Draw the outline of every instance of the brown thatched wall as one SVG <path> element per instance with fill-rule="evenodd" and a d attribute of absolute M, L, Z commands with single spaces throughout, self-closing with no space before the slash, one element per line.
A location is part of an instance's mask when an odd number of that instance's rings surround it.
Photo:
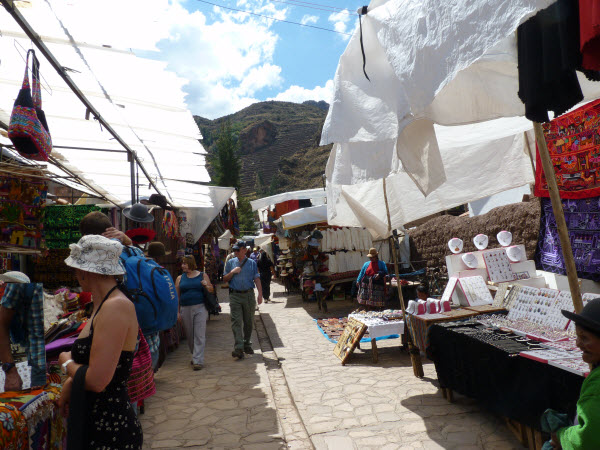
<path fill-rule="evenodd" d="M 461 238 L 464 242 L 464 252 L 477 251 L 472 240 L 474 236 L 481 233 L 489 236 L 489 248 L 499 247 L 496 237 L 497 233 L 502 230 L 509 230 L 513 235 L 513 244 L 525 244 L 528 259 L 533 259 L 538 239 L 541 207 L 539 199 L 534 198 L 530 201 L 504 206 L 496 208 L 481 216 L 471 218 L 467 217 L 458 217 L 446 215 L 434 218 L 425 223 L 409 231 L 411 246 L 411 257 L 413 261 L 425 260 L 427 267 L 441 267 L 445 265 L 445 256 L 451 253 L 446 243 L 453 237 Z"/>

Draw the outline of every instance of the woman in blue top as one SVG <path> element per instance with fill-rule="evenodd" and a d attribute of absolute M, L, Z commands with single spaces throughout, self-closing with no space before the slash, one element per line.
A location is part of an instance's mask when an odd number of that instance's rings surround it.
<path fill-rule="evenodd" d="M 214 292 L 214 288 L 210 282 L 209 277 L 204 273 L 198 271 L 195 260 L 193 256 L 185 256 L 182 261 L 182 268 L 183 274 L 178 277 L 175 284 L 179 300 L 179 304 L 184 328 L 192 358 L 191 363 L 193 370 L 202 370 L 204 362 L 204 356 L 206 327 L 206 323 L 208 316 L 208 312 L 204 304 L 204 286 L 210 293 Z"/>
<path fill-rule="evenodd" d="M 359 304 L 364 305 L 367 310 L 376 310 L 385 307 L 385 277 L 388 273 L 386 264 L 378 259 L 378 253 L 375 248 L 371 248 L 367 256 L 371 260 L 364 264 L 357 278 L 358 294 L 358 300 Z"/>

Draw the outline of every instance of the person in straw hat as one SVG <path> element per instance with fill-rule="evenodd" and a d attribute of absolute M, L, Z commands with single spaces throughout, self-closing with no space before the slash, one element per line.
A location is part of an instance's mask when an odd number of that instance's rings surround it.
<path fill-rule="evenodd" d="M 142 429 L 128 395 L 127 383 L 131 370 L 139 329 L 134 305 L 120 290 L 115 277 L 125 273 L 119 262 L 122 246 L 120 242 L 98 235 L 88 235 L 82 237 L 77 244 L 70 244 L 71 254 L 64 262 L 75 270 L 75 275 L 83 290 L 92 294 L 93 306 L 92 316 L 73 345 L 71 351 L 60 353 L 59 360 L 63 374 L 67 376 L 59 402 L 61 412 L 68 416 L 69 448 L 141 449 L 143 441 Z"/>
<path fill-rule="evenodd" d="M 364 264 L 357 278 L 358 294 L 358 303 L 364 306 L 368 310 L 377 310 L 382 309 L 385 305 L 385 276 L 389 274 L 385 262 L 379 260 L 377 250 L 372 247 L 367 255 L 370 261 Z"/>

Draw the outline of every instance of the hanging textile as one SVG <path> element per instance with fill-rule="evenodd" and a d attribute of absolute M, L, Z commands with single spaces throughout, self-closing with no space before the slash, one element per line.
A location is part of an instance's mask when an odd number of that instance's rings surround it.
<path fill-rule="evenodd" d="M 42 236 L 41 232 L 43 215 L 47 191 L 47 183 L 42 177 L 28 177 L 24 172 L 17 175 L 0 176 L 0 227 L 1 231 L 0 238 L 0 248 L 7 250 L 36 249 L 40 248 Z M 41 174 L 40 170 L 35 172 Z"/>
<path fill-rule="evenodd" d="M 275 207 L 275 215 L 276 219 L 280 218 L 283 215 L 296 210 L 299 209 L 299 200 L 289 200 L 284 202 L 276 204 Z"/>
<path fill-rule="evenodd" d="M 68 249 L 70 243 L 76 243 L 81 237 L 79 229 L 79 224 L 82 218 L 92 211 L 101 211 L 101 209 L 95 205 L 53 205 L 45 207 L 44 220 L 44 237 L 46 242 L 46 246 L 50 249 Z"/>
<path fill-rule="evenodd" d="M 600 282 L 600 196 L 595 198 L 572 200 L 563 200 L 563 208 L 574 256 L 578 277 Z M 538 269 L 565 275 L 566 273 L 559 237 L 550 199 L 543 198 L 539 240 L 535 258 Z"/>
<path fill-rule="evenodd" d="M 581 68 L 582 57 L 580 47 L 579 7 L 577 0 L 559 0 L 555 3 L 541 11 L 521 25 L 517 29 L 519 85 L 518 95 L 525 105 L 525 115 L 530 121 L 545 122 L 549 120 L 548 111 L 553 111 L 556 117 L 583 100 L 583 94 L 575 71 Z M 597 72 L 583 71 L 589 79 L 598 80 Z"/>
<path fill-rule="evenodd" d="M 600 100 L 596 100 L 567 114 L 559 117 L 543 125 L 544 133 L 549 151 L 555 170 L 561 198 L 572 199 L 588 198 L 600 195 Z M 538 149 L 536 153 L 537 162 L 536 167 L 535 196 L 548 197 L 547 183 L 544 175 Z"/>

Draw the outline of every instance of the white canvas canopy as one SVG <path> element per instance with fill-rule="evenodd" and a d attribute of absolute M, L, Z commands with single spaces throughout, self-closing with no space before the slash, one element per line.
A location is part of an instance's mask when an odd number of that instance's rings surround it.
<path fill-rule="evenodd" d="M 330 224 L 368 227 L 376 237 L 387 234 L 388 227 L 381 179 L 386 178 L 392 228 L 445 209 L 523 185 L 534 180 L 523 132 L 531 130 L 531 123 L 522 118 L 524 107 L 518 96 L 518 79 L 515 29 L 538 11 L 554 3 L 548 0 L 530 0 L 518 2 L 507 0 L 460 0 L 453 2 L 439 2 L 431 0 L 376 0 L 371 3 L 362 21 L 368 81 L 363 72 L 359 30 L 354 34 L 341 58 L 336 74 L 334 99 L 323 129 L 322 144 L 335 142 L 327 168 L 328 190 L 328 218 Z M 586 100 L 600 97 L 600 83 L 591 83 L 581 76 L 580 81 Z M 533 134 L 528 132 L 531 151 L 535 150 Z"/>
<path fill-rule="evenodd" d="M 180 214 L 185 214 L 186 220 L 181 222 L 181 232 L 184 236 L 188 233 L 192 234 L 194 238 L 194 242 L 198 240 L 206 230 L 211 223 L 217 216 L 225 205 L 235 192 L 235 188 L 223 187 L 212 187 L 209 194 L 210 198 L 211 206 L 202 207 L 186 208 L 180 209 Z"/>
<path fill-rule="evenodd" d="M 306 225 L 327 222 L 327 206 L 325 205 L 311 207 L 298 209 L 298 210 L 282 215 L 281 217 L 283 229 L 290 229 L 300 227 Z"/>
<path fill-rule="evenodd" d="M 322 205 L 326 196 L 325 189 L 319 188 L 317 189 L 313 189 L 294 191 L 282 193 L 254 200 L 250 202 L 253 211 L 254 211 L 291 200 L 300 200 L 309 199 L 314 206 Z"/>
<path fill-rule="evenodd" d="M 333 143 L 340 144 L 341 150 L 356 153 L 373 150 L 397 153 L 399 164 L 392 166 L 376 162 L 373 166 L 365 167 L 354 177 L 352 184 L 385 177 L 401 171 L 406 172 L 426 196 L 443 184 L 447 177 L 441 160 L 435 124 L 450 125 L 474 123 L 498 118 L 524 115 L 524 107 L 518 96 L 517 56 L 515 30 L 519 25 L 538 11 L 552 4 L 553 0 L 529 0 L 517 2 L 509 0 L 460 0 L 452 2 L 440 2 L 433 0 L 374 0 L 369 6 L 367 14 L 362 17 L 362 29 L 368 79 L 364 75 L 359 31 L 355 32 L 341 58 L 336 72 L 334 97 L 322 133 L 322 144 Z M 591 83 L 581 76 L 580 81 L 586 99 L 591 100 L 600 96 L 600 83 Z"/>
<path fill-rule="evenodd" d="M 159 190 L 177 207 L 212 207 L 213 188 L 199 184 L 211 181 L 205 166 L 205 151 L 199 141 L 201 137 L 199 130 L 184 102 L 182 87 L 186 81 L 166 70 L 166 63 L 137 57 L 129 50 L 120 50 L 86 38 L 82 24 L 94 19 L 88 16 L 82 18 L 74 14 L 60 18 L 53 13 L 52 4 L 60 10 L 69 7 L 62 2 L 48 1 L 44 2 L 29 2 L 27 7 L 19 10 L 61 65 L 67 69 L 70 77 L 103 117 L 137 155 Z M 52 154 L 63 166 L 85 180 L 105 197 L 119 205 L 131 200 L 131 175 L 126 151 L 93 117 L 86 117 L 86 109 L 46 59 L 37 51 L 42 78 L 42 100 L 54 146 Z M 0 67 L 0 121 L 8 124 L 10 114 L 23 79 L 26 51 L 33 46 L 30 40 L 4 8 L 0 8 L 0 53 L 2 60 Z M 149 180 L 139 171 L 139 197 L 149 196 L 155 191 L 149 187 Z M 48 169 L 61 177 L 67 174 L 51 163 Z M 10 141 L 2 136 L 0 143 L 10 145 Z M 106 31 L 110 34 L 110 23 Z"/>

